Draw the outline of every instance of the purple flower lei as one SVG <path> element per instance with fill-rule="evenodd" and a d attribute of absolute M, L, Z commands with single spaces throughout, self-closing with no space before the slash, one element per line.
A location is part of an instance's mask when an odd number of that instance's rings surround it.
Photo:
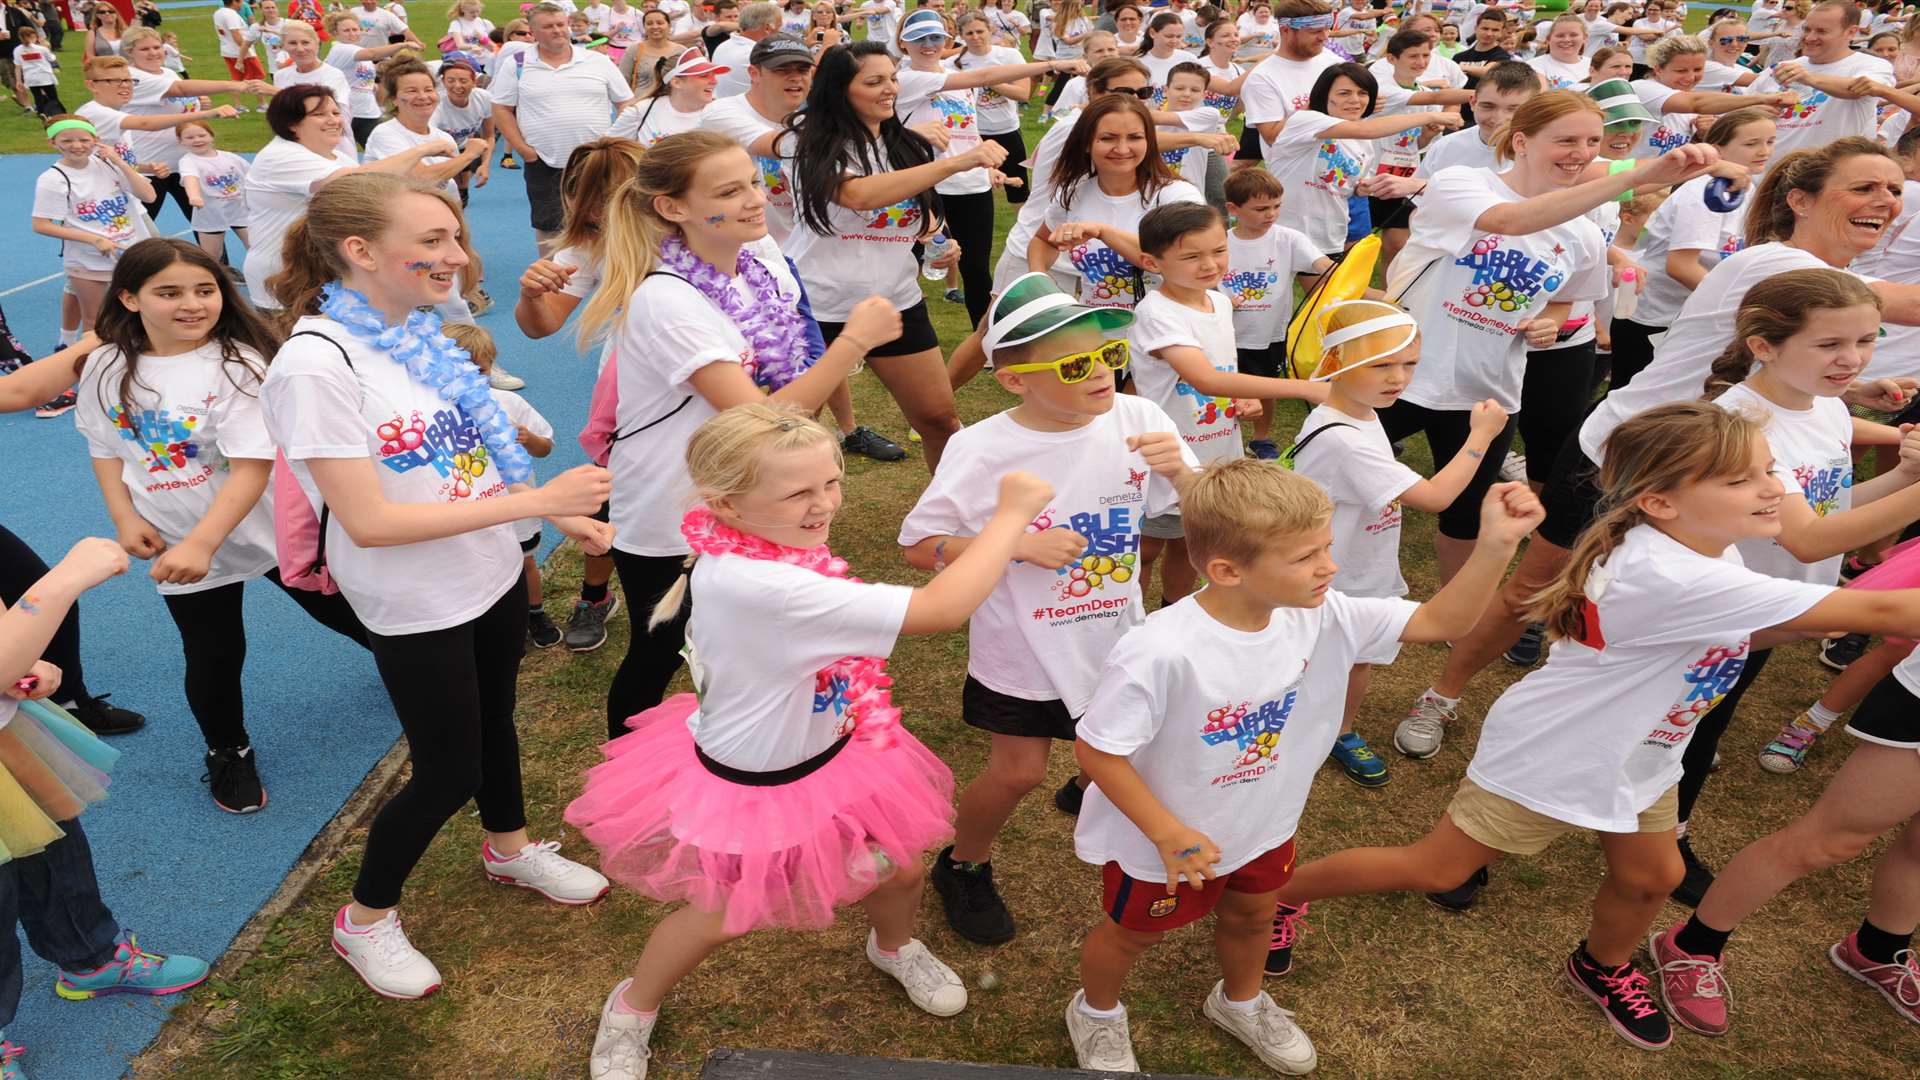
<path fill-rule="evenodd" d="M 803 317 L 798 310 L 798 298 L 784 296 L 772 273 L 745 247 L 739 253 L 734 271 L 745 280 L 755 297 L 749 302 L 732 287 L 732 279 L 693 253 L 679 235 L 670 235 L 661 242 L 662 265 L 683 277 L 725 314 L 749 343 L 753 358 L 747 371 L 755 384 L 768 392 L 779 390 L 812 366 Z"/>

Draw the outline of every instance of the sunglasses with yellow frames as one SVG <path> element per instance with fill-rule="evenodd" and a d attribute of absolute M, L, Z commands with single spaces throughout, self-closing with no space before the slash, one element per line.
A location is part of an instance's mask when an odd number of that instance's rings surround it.
<path fill-rule="evenodd" d="M 1013 364 L 998 369 L 1012 373 L 1027 373 L 1052 370 L 1063 384 L 1073 384 L 1086 380 L 1092 373 L 1096 362 L 1108 369 L 1118 376 L 1127 369 L 1130 359 L 1127 340 L 1111 340 L 1095 349 L 1060 357 L 1051 361 Z"/>

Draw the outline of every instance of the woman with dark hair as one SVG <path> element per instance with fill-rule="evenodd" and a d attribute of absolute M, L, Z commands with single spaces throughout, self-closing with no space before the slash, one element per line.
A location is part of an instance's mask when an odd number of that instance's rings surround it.
<path fill-rule="evenodd" d="M 812 307 L 828 345 L 836 339 L 853 308 L 870 293 L 873 282 L 902 315 L 902 333 L 890 342 L 866 342 L 868 363 L 898 403 L 908 424 L 922 436 L 929 470 L 936 468 L 946 441 L 959 425 L 941 351 L 918 282 L 913 247 L 941 230 L 941 201 L 932 188 L 942 180 L 978 168 L 997 168 L 1008 156 L 1002 145 L 987 140 L 960 156 L 941 158 L 927 138 L 905 127 L 894 111 L 900 92 L 895 61 L 882 41 L 863 41 L 823 51 L 804 108 L 789 117 L 779 143 L 793 181 L 797 221 L 786 248 L 808 286 Z M 952 268 L 962 255 L 955 245 L 940 265 Z"/>
<path fill-rule="evenodd" d="M 1454 111 L 1412 112 L 1373 116 L 1379 89 L 1375 78 L 1364 66 L 1349 62 L 1329 66 L 1318 77 L 1310 93 L 1307 107 L 1293 113 L 1275 140 L 1267 161 L 1286 191 L 1278 223 L 1304 233 L 1321 253 L 1337 257 L 1347 244 L 1351 198 L 1369 193 L 1371 177 L 1364 173 L 1373 151 L 1368 142 L 1416 129 L 1452 130 L 1461 126 L 1461 116 Z"/>

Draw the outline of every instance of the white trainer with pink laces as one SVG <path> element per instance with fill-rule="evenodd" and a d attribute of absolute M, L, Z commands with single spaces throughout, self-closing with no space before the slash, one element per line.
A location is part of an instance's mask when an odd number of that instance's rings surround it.
<path fill-rule="evenodd" d="M 574 906 L 590 904 L 605 896 L 611 888 L 608 880 L 597 871 L 559 855 L 560 844 L 556 841 L 539 841 L 528 844 L 512 857 L 503 858 L 483 841 L 482 855 L 485 871 L 490 880 L 533 890 L 555 903 Z"/>

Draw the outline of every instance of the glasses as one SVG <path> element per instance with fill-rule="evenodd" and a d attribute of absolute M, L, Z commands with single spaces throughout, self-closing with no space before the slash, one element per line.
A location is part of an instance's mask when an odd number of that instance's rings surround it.
<path fill-rule="evenodd" d="M 1052 370 L 1063 384 L 1074 384 L 1086 380 L 1092 373 L 1096 362 L 1105 367 L 1117 376 L 1125 371 L 1130 361 L 1127 340 L 1114 340 L 1092 350 L 1061 357 L 1051 361 L 1008 365 L 1000 370 L 1012 373 L 1026 373 Z"/>
<path fill-rule="evenodd" d="M 508 34 L 507 36 L 513 38 L 531 37 L 532 35 L 531 31 L 522 30 L 524 31 L 515 31 Z"/>
<path fill-rule="evenodd" d="M 1141 100 L 1151 100 L 1155 94 L 1154 87 L 1129 88 L 1112 87 L 1105 92 L 1109 94 L 1133 96 Z"/>
<path fill-rule="evenodd" d="M 133 86 L 135 81 L 130 79 L 87 79 L 83 81 L 99 85 L 114 86 Z"/>
<path fill-rule="evenodd" d="M 1716 39 L 1718 44 L 1724 46 L 1738 43 L 1743 45 L 1749 43 L 1750 39 L 1749 35 L 1739 35 L 1735 36 L 1721 36 Z"/>

